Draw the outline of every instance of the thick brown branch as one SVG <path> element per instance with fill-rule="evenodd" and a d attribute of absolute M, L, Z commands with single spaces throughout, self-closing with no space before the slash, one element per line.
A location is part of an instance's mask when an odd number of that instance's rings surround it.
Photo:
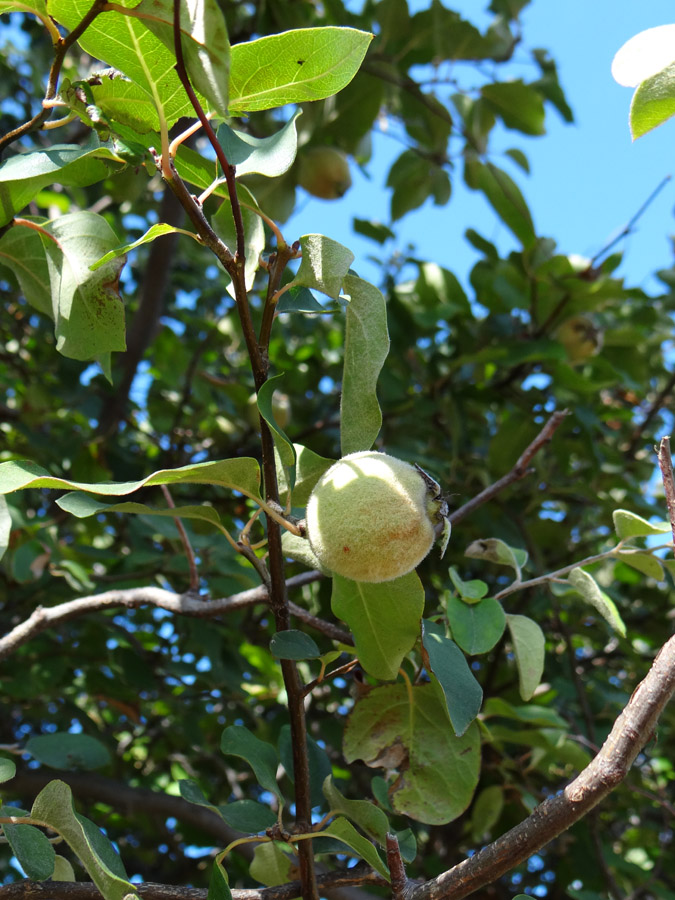
<path fill-rule="evenodd" d="M 119 607 L 134 608 L 150 604 L 176 614 L 200 618 L 209 618 L 226 614 L 235 610 L 261 603 L 269 603 L 269 593 L 263 585 L 228 597 L 206 601 L 191 594 L 177 594 L 155 587 L 134 588 L 122 590 L 112 590 L 66 602 L 53 607 L 37 607 L 26 620 L 18 624 L 0 639 L 0 660 L 4 659 L 22 645 L 40 633 L 72 619 L 98 611 Z M 292 615 L 334 640 L 352 644 L 354 640 L 350 634 L 332 623 L 317 618 L 301 607 L 289 602 L 289 610 Z M 321 573 L 314 571 L 299 574 L 288 579 L 286 586 L 290 589 L 308 584 L 323 577 Z"/>
<path fill-rule="evenodd" d="M 412 900 L 460 900 L 496 880 L 532 855 L 587 814 L 623 780 L 641 749 L 653 737 L 658 718 L 675 692 L 675 635 L 661 649 L 646 677 L 635 690 L 600 751 L 588 766 L 565 789 L 538 806 L 528 818 L 473 856 L 413 891 Z"/>
<path fill-rule="evenodd" d="M 551 440 L 555 432 L 568 414 L 567 410 L 554 412 L 535 439 L 530 443 L 509 472 L 458 509 L 451 513 L 449 517 L 450 522 L 454 524 L 483 504 L 491 499 L 511 484 L 525 477 L 532 472 L 529 466 L 532 459 L 541 448 Z"/>

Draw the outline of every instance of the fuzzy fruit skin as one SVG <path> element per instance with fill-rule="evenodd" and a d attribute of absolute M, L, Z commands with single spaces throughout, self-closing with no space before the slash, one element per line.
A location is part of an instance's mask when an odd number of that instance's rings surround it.
<path fill-rule="evenodd" d="M 307 534 L 312 550 L 323 566 L 337 574 L 355 581 L 377 583 L 395 579 L 413 570 L 428 554 L 436 538 L 435 530 L 440 504 L 431 498 L 427 485 L 417 469 L 405 462 L 380 452 L 368 451 L 347 455 L 328 469 L 317 483 L 309 499 L 306 518 Z"/>
<path fill-rule="evenodd" d="M 332 200 L 342 197 L 352 184 L 348 160 L 343 152 L 333 147 L 313 147 L 304 152 L 300 157 L 299 164 L 299 184 L 309 193 L 321 199 Z"/>
<path fill-rule="evenodd" d="M 557 330 L 556 337 L 565 349 L 568 359 L 572 363 L 579 363 L 584 362 L 601 350 L 603 342 L 603 334 L 587 316 L 574 316 L 561 324 Z"/>

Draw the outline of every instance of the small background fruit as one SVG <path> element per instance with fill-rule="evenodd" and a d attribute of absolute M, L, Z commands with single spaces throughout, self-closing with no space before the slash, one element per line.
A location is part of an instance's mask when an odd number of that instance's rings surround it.
<path fill-rule="evenodd" d="M 432 499 L 424 479 L 412 465 L 380 452 L 369 451 L 347 455 L 327 470 L 315 486 L 307 506 L 307 533 L 312 550 L 323 566 L 335 573 L 356 581 L 379 582 L 391 580 L 412 571 L 429 552 L 436 538 L 435 529 L 440 503 Z"/>
<path fill-rule="evenodd" d="M 348 160 L 344 152 L 332 147 L 312 147 L 303 152 L 299 160 L 298 182 L 309 193 L 319 198 L 328 200 L 337 199 L 343 196 L 352 184 Z"/>
<path fill-rule="evenodd" d="M 566 351 L 569 361 L 574 363 L 583 362 L 600 351 L 603 341 L 602 331 L 588 318 L 584 316 L 574 316 L 562 323 L 557 330 L 555 335 Z"/>

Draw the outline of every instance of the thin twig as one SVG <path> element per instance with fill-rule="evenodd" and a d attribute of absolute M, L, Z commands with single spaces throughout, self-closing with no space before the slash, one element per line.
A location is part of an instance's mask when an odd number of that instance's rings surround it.
<path fill-rule="evenodd" d="M 449 520 L 453 525 L 480 506 L 495 496 L 511 484 L 527 476 L 532 471 L 529 467 L 531 461 L 538 451 L 551 440 L 555 432 L 568 414 L 567 410 L 554 412 L 548 420 L 540 432 L 520 456 L 510 472 L 491 485 L 486 488 L 475 497 L 449 515 Z"/>
<path fill-rule="evenodd" d="M 189 592 L 195 594 L 199 594 L 199 576 L 196 564 L 194 552 L 185 528 L 180 517 L 175 517 L 174 522 L 178 530 L 181 542 L 183 546 L 188 563 L 190 575 L 190 583 Z M 175 504 L 171 496 L 169 489 L 166 485 L 161 485 L 161 489 L 167 503 L 170 508 L 175 508 Z"/>
<path fill-rule="evenodd" d="M 647 209 L 671 179 L 672 175 L 666 175 L 645 201 L 627 223 L 617 236 L 613 238 L 592 257 L 588 269 L 594 268 L 602 257 L 618 243 L 633 232 L 634 227 Z"/>
<path fill-rule="evenodd" d="M 661 471 L 666 501 L 667 509 L 673 535 L 674 545 L 675 543 L 675 484 L 670 447 L 670 436 L 664 436 L 660 442 L 658 453 L 658 460 Z"/>
<path fill-rule="evenodd" d="M 77 26 L 64 38 L 58 37 L 54 42 L 54 55 L 48 78 L 47 86 L 44 99 L 47 103 L 56 96 L 60 72 L 67 52 L 102 11 L 106 4 L 106 0 L 94 0 L 92 6 Z M 51 113 L 51 107 L 43 106 L 40 111 L 32 119 L 4 135 L 0 140 L 0 155 L 7 146 L 24 135 L 40 128 Z"/>

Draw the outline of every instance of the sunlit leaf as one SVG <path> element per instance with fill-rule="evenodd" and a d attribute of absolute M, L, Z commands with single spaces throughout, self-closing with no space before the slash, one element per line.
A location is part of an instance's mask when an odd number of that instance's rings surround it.
<path fill-rule="evenodd" d="M 513 648 L 519 675 L 520 695 L 523 700 L 529 700 L 533 695 L 540 682 L 543 673 L 545 652 L 545 637 L 539 625 L 531 619 L 522 615 L 507 615 L 506 620 L 511 636 Z"/>
<path fill-rule="evenodd" d="M 595 608 L 617 633 L 624 637 L 626 636 L 626 628 L 614 602 L 605 592 L 601 590 L 594 578 L 582 568 L 575 568 L 568 574 L 568 581 L 583 598 Z"/>

